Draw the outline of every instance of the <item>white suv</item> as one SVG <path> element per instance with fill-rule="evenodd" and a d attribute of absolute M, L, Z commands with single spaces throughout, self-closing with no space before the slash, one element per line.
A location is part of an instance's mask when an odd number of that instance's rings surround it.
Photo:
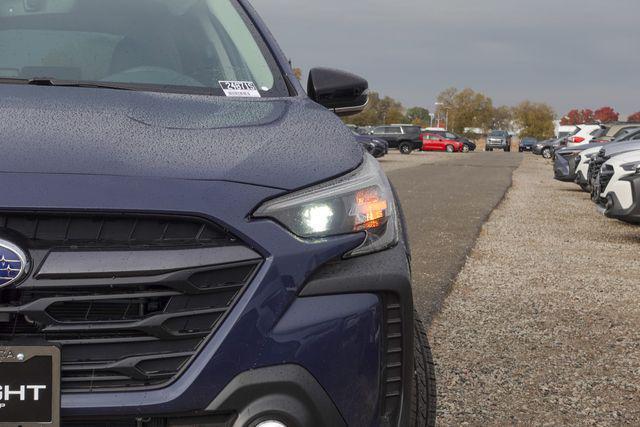
<path fill-rule="evenodd" d="M 587 125 L 586 124 L 577 126 L 579 129 L 577 133 L 572 136 L 568 138 L 567 147 L 573 147 L 590 143 L 593 138 L 598 135 L 598 133 L 604 128 L 600 125 Z"/>
<path fill-rule="evenodd" d="M 595 183 L 594 194 L 598 196 L 596 201 L 603 213 L 612 208 L 616 205 L 617 209 L 624 210 L 631 208 L 634 202 L 631 182 L 625 179 L 637 173 L 640 166 L 640 151 L 634 151 L 616 156 L 604 163 L 600 171 L 599 176 Z"/>

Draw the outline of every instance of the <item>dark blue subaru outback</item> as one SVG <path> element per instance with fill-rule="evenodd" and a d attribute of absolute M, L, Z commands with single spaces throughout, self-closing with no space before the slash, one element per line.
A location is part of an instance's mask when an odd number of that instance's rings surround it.
<path fill-rule="evenodd" d="M 360 111 L 366 103 L 367 82 L 348 73 L 327 69 L 312 69 L 306 94 L 267 29 L 246 0 L 0 0 L 0 166 L 3 194 L 0 211 L 0 425 L 23 426 L 43 425 L 124 427 L 217 426 L 267 427 L 348 426 L 423 426 L 435 423 L 435 383 L 429 348 L 412 303 L 408 245 L 401 210 L 389 182 L 375 160 L 363 151 L 336 116 Z"/>

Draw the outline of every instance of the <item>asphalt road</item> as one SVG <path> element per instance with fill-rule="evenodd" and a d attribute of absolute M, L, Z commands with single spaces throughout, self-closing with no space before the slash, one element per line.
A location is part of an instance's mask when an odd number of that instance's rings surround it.
<path fill-rule="evenodd" d="M 415 153 L 409 156 L 402 156 L 394 152 L 380 161 L 399 194 L 407 222 L 411 247 L 415 304 L 426 325 L 430 324 L 434 317 L 438 313 L 479 234 L 482 225 L 496 206 L 500 203 L 512 183 L 513 172 L 522 161 L 522 155 L 517 153 L 488 152 L 476 152 L 467 154 Z"/>

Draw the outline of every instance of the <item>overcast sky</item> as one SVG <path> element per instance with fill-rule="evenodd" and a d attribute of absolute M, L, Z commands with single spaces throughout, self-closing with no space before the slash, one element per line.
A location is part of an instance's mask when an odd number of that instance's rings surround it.
<path fill-rule="evenodd" d="M 640 69 L 640 0 L 305 0 L 252 0 L 253 4 L 265 20 L 294 65 L 307 72 L 312 66 L 329 66 L 349 70 L 367 78 L 372 89 L 401 100 L 406 107 L 418 105 L 432 109 L 438 92 L 448 87 L 471 87 L 492 97 L 496 105 L 514 105 L 525 99 L 550 103 L 560 115 L 574 107 L 595 108 L 609 104 L 625 115 L 640 110 L 640 93 L 638 89 L 638 73 Z"/>

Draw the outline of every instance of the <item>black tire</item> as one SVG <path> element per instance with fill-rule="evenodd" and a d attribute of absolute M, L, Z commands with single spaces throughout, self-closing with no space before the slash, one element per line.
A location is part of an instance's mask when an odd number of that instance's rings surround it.
<path fill-rule="evenodd" d="M 551 149 L 549 148 L 544 148 L 541 153 L 543 158 L 547 159 L 551 159 L 552 155 L 551 154 Z"/>
<path fill-rule="evenodd" d="M 453 146 L 451 145 L 447 145 L 446 148 L 446 152 L 451 153 L 453 153 L 455 150 Z"/>
<path fill-rule="evenodd" d="M 437 393 L 436 387 L 435 368 L 432 357 L 431 351 L 425 329 L 417 313 L 414 312 L 414 365 L 413 390 L 411 402 L 411 415 L 410 426 L 415 427 L 433 427 L 436 423 Z"/>
<path fill-rule="evenodd" d="M 462 152 L 465 153 L 469 153 L 471 151 L 468 145 L 464 144 L 466 145 L 463 145 L 463 147 Z"/>
<path fill-rule="evenodd" d="M 398 145 L 400 146 L 398 147 L 401 154 L 408 155 L 412 153 L 413 149 L 410 143 L 405 142 Z"/>
<path fill-rule="evenodd" d="M 591 186 L 589 184 L 585 184 L 579 183 L 581 190 L 587 193 L 591 193 Z"/>

